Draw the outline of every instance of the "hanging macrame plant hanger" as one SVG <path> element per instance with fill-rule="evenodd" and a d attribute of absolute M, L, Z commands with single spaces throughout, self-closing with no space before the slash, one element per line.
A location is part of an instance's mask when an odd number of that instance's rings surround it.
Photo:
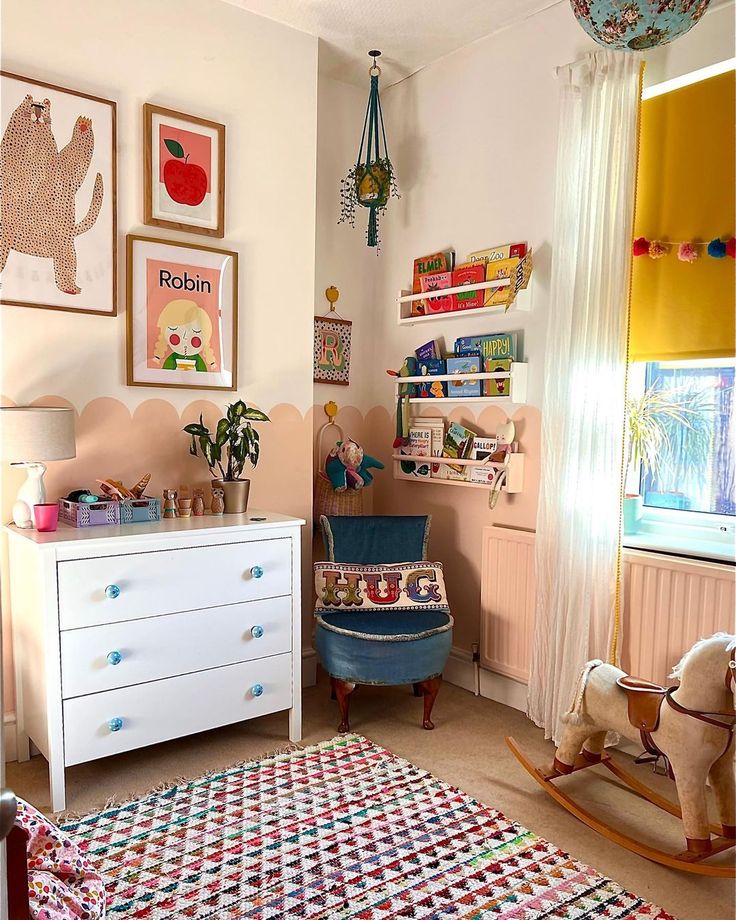
<path fill-rule="evenodd" d="M 398 190 L 388 152 L 379 92 L 379 78 L 382 71 L 375 61 L 382 52 L 374 50 L 368 53 L 373 59 L 369 72 L 371 83 L 363 129 L 357 161 L 341 184 L 342 205 L 340 222 L 347 222 L 354 227 L 356 203 L 370 210 L 367 231 L 367 243 L 369 247 L 379 247 L 378 226 L 378 213 L 385 209 L 391 196 L 399 197 Z"/>

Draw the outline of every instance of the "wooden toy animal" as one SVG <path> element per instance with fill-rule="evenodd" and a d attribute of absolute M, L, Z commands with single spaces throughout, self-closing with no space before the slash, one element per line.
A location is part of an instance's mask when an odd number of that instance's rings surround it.
<path fill-rule="evenodd" d="M 572 706 L 563 718 L 565 728 L 551 768 L 534 768 L 511 738 L 506 741 L 517 758 L 550 795 L 589 826 L 628 849 L 662 864 L 706 875 L 736 878 L 736 867 L 703 863 L 706 858 L 736 845 L 736 799 L 733 732 L 736 721 L 736 635 L 718 633 L 695 644 L 675 667 L 671 676 L 679 679 L 679 685 L 667 688 L 627 675 L 615 666 L 596 660 L 587 663 L 581 674 Z M 688 850 L 678 854 L 664 852 L 626 835 L 585 811 L 552 782 L 556 779 L 600 762 L 650 802 L 681 818 Z M 616 765 L 603 748 L 609 730 L 641 743 L 651 760 L 663 759 L 670 777 L 675 780 L 680 808 L 658 795 Z M 705 782 L 710 781 L 719 814 L 720 827 L 709 824 Z"/>

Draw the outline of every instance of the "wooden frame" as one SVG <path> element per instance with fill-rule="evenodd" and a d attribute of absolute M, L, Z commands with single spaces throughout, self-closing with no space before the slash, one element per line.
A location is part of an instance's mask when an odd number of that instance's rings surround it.
<path fill-rule="evenodd" d="M 685 851 L 677 854 L 664 851 L 636 839 L 601 820 L 576 803 L 574 799 L 556 786 L 554 782 L 569 774 L 600 765 L 606 768 L 639 795 L 657 807 L 678 818 L 682 816 L 680 808 L 655 792 L 617 765 L 607 753 L 586 756 L 582 754 L 577 757 L 574 765 L 563 776 L 555 770 L 545 770 L 533 764 L 512 737 L 506 737 L 506 743 L 512 753 L 533 779 L 556 801 L 572 815 L 605 838 L 634 853 L 661 865 L 708 877 L 736 879 L 736 866 L 709 864 L 704 861 L 710 857 L 736 846 L 736 838 L 722 836 L 720 826 L 711 826 L 710 831 L 715 835 L 709 851 L 703 852 Z"/>
<path fill-rule="evenodd" d="M 349 378 L 351 354 L 351 333 L 352 321 L 344 319 L 335 315 L 335 311 L 331 310 L 326 314 L 314 317 L 313 364 L 313 382 L 342 386 L 349 386 Z M 347 338 L 346 360 L 345 379 L 330 379 L 326 374 L 339 372 L 335 371 L 321 372 L 317 362 L 319 328 L 320 324 L 337 324 L 338 328 L 345 327 Z"/>
<path fill-rule="evenodd" d="M 126 236 L 126 268 L 127 338 L 126 358 L 128 386 L 148 386 L 181 389 L 203 389 L 233 391 L 237 389 L 238 304 L 238 252 L 186 242 L 148 237 L 132 234 Z M 232 306 L 231 335 L 224 341 L 220 343 L 222 355 L 224 342 L 229 340 L 232 368 L 229 372 L 221 368 L 220 373 L 231 373 L 231 385 L 195 384 L 188 380 L 170 383 L 135 379 L 135 336 L 134 313 L 136 309 L 134 290 L 136 279 L 134 275 L 134 247 L 136 243 L 142 243 L 232 257 Z"/>
<path fill-rule="evenodd" d="M 144 220 L 146 225 L 220 238 L 224 238 L 225 204 L 225 125 L 148 103 L 143 108 Z M 216 165 L 217 175 L 213 190 L 217 195 L 217 201 L 212 211 L 216 214 L 216 221 L 210 221 L 214 226 L 207 226 L 201 223 L 187 221 L 184 214 L 181 219 L 168 219 L 157 214 L 154 201 L 153 184 L 154 163 L 158 163 L 158 155 L 154 156 L 153 143 L 153 126 L 154 116 L 184 123 L 210 131 L 217 141 L 217 151 L 212 155 L 210 166 Z"/>
<path fill-rule="evenodd" d="M 118 275 L 117 244 L 117 128 L 116 124 L 117 106 L 115 101 L 91 94 L 64 87 L 12 72 L 0 70 L 0 78 L 21 81 L 43 88 L 88 100 L 97 104 L 109 106 L 110 110 L 111 133 L 110 138 L 111 149 L 110 153 L 111 159 L 110 171 L 111 189 L 111 280 L 110 297 L 111 309 L 106 310 L 68 306 L 63 304 L 35 302 L 4 297 L 0 288 L 0 303 L 34 308 L 49 309 L 81 314 L 111 316 L 117 316 L 118 295 L 117 284 Z M 103 195 L 106 187 L 103 176 Z M 5 130 L 0 124 L 0 129 Z"/>

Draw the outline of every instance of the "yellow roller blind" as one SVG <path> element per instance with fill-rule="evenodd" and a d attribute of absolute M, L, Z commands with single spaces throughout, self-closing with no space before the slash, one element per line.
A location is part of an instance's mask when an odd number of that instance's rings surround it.
<path fill-rule="evenodd" d="M 715 237 L 726 239 L 734 235 L 736 157 L 734 138 L 735 72 L 729 72 L 644 101 L 642 105 L 640 149 L 634 236 L 651 240 L 708 242 Z M 678 260 L 675 245 L 664 258 L 635 257 L 633 261 L 630 328 L 630 359 L 636 361 L 691 359 L 734 356 L 735 260 L 731 258 L 713 259 L 699 246 L 700 259 L 690 264 Z"/>

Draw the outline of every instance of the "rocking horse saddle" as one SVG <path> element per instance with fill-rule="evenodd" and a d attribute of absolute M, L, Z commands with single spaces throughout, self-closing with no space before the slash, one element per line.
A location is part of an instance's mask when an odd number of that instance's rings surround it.
<path fill-rule="evenodd" d="M 630 724 L 641 732 L 653 732 L 657 730 L 659 724 L 661 705 L 666 693 L 666 688 L 641 678 L 627 675 L 617 679 L 617 685 L 625 691 L 627 699 L 628 717 Z"/>

